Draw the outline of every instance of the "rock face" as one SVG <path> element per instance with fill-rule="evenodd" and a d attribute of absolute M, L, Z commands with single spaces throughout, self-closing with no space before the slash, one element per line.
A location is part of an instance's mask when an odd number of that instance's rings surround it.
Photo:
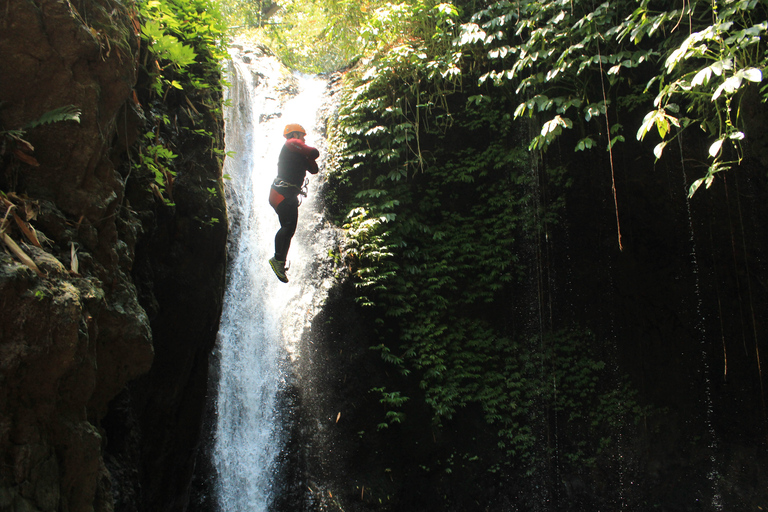
<path fill-rule="evenodd" d="M 135 15 L 118 1 L 0 0 L 0 189 L 7 197 L 0 206 L 5 243 L 0 255 L 0 510 L 44 511 L 136 510 L 140 501 L 158 503 L 151 510 L 175 509 L 178 499 L 183 503 L 200 428 L 190 428 L 201 413 L 206 384 L 207 354 L 214 341 L 224 277 L 226 223 L 219 164 L 193 141 L 174 140 L 183 156 L 178 165 L 174 208 L 155 200 L 126 152 L 137 138 L 144 115 L 134 93 L 138 72 L 139 39 L 135 30 Z M 71 104 L 81 112 L 79 123 L 69 120 L 29 127 L 46 113 Z M 129 390 L 125 385 L 143 375 Z"/>
<path fill-rule="evenodd" d="M 568 448 L 579 441 L 576 415 L 561 415 L 552 398 L 536 397 L 522 425 L 530 425 L 537 439 L 530 450 L 537 462 L 528 475 L 515 474 L 509 456 L 477 404 L 467 403 L 450 418 L 436 422 L 419 386 L 419 367 L 407 376 L 369 349 L 389 335 L 393 354 L 401 356 L 410 346 L 386 329 L 388 318 L 354 303 L 355 289 L 342 287 L 331 293 L 324 312 L 313 320 L 311 336 L 302 344 L 297 399 L 300 414 L 292 427 L 292 471 L 286 471 L 287 499 L 277 501 L 277 510 L 414 511 L 558 511 L 631 510 L 702 511 L 759 509 L 768 499 L 765 479 L 768 457 L 766 448 L 765 381 L 760 355 L 767 352 L 762 315 L 768 305 L 765 262 L 768 242 L 760 223 L 768 214 L 762 106 L 744 101 L 754 115 L 748 124 L 751 138 L 741 167 L 719 176 L 712 187 L 687 198 L 688 185 L 705 171 L 694 163 L 710 144 L 700 134 L 687 132 L 670 157 L 657 162 L 648 150 L 629 142 L 614 162 L 618 202 L 613 201 L 609 154 L 580 155 L 562 149 L 576 146 L 576 138 L 545 154 L 546 165 L 531 166 L 536 174 L 535 196 L 547 207 L 562 199 L 557 218 L 535 242 L 521 242 L 512 254 L 526 265 L 523 279 L 504 299 L 482 306 L 506 324 L 498 330 L 508 336 L 585 327 L 594 336 L 592 344 L 611 376 L 595 388 L 619 399 L 609 407 L 619 411 L 626 396 L 636 397 L 638 414 L 595 431 L 603 440 L 617 440 L 614 450 L 606 445 L 591 462 L 582 458 L 574 466 L 567 461 Z M 404 422 L 385 424 L 387 411 L 375 391 L 385 386 L 411 398 L 403 407 Z M 567 167 L 570 184 L 565 188 L 542 171 Z M 556 388 L 553 371 L 552 386 L 561 395 L 579 385 L 575 378 Z M 617 245 L 617 230 L 621 228 L 623 251 Z M 475 145 L 483 148 L 485 135 L 479 135 Z M 623 383 L 631 387 L 631 394 L 624 394 Z M 531 312 L 542 314 L 530 323 Z"/>

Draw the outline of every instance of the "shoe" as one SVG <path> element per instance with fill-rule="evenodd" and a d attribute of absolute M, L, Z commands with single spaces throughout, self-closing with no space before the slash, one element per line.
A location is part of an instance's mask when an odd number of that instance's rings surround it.
<path fill-rule="evenodd" d="M 288 283 L 288 279 L 286 273 L 285 261 L 279 261 L 273 257 L 269 259 L 269 263 L 272 269 L 277 277 L 281 282 Z"/>

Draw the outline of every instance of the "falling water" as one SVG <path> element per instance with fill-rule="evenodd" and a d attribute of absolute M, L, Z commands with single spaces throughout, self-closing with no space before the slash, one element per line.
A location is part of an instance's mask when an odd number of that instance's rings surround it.
<path fill-rule="evenodd" d="M 708 360 L 707 346 L 708 342 L 702 306 L 702 297 L 699 268 L 690 198 L 687 194 L 689 184 L 686 172 L 682 141 L 682 137 L 678 137 L 683 181 L 685 187 L 687 215 L 690 238 L 691 251 L 690 255 L 693 275 L 696 305 L 696 330 L 701 338 L 700 342 L 704 383 L 704 397 L 706 410 L 705 419 L 709 436 L 710 461 L 711 465 L 706 476 L 710 481 L 713 494 L 711 500 L 711 509 L 717 511 L 723 510 L 721 494 L 719 490 L 719 484 L 720 478 L 716 456 L 717 448 L 717 436 L 714 426 L 714 407 L 712 399 L 712 385 Z"/>
<path fill-rule="evenodd" d="M 325 81 L 310 77 L 297 77 L 285 72 L 274 58 L 233 46 L 227 77 L 231 84 L 228 93 L 231 104 L 226 113 L 226 145 L 229 153 L 223 169 L 229 177 L 227 196 L 230 225 L 228 280 L 216 352 L 219 378 L 216 400 L 216 420 L 213 459 L 217 479 L 215 491 L 220 511 L 268 511 L 275 487 L 276 458 L 285 445 L 286 435 L 281 425 L 280 391 L 286 384 L 286 365 L 298 357 L 298 342 L 322 300 L 322 290 L 328 287 L 309 275 L 322 257 L 325 231 L 317 201 L 306 201 L 300 209 L 298 230 L 288 256 L 294 263 L 289 272 L 289 285 L 278 282 L 267 262 L 274 250 L 274 236 L 279 226 L 277 216 L 267 202 L 269 186 L 276 173 L 277 158 L 283 142 L 282 128 L 286 122 L 298 122 L 307 129 L 307 144 L 320 146 L 322 141 L 315 131 L 317 112 L 324 98 Z M 317 195 L 319 177 L 312 177 L 309 193 L 310 198 Z M 284 104 L 281 95 L 290 98 Z"/>

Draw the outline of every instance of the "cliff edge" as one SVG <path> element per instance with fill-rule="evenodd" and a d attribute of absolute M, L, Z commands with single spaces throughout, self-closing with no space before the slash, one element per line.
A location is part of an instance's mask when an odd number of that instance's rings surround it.
<path fill-rule="evenodd" d="M 0 511 L 89 511 L 136 510 L 151 502 L 154 510 L 177 510 L 185 500 L 197 445 L 207 377 L 207 356 L 215 340 L 223 290 L 227 225 L 219 158 L 192 131 L 180 129 L 194 121 L 221 140 L 221 116 L 209 113 L 196 121 L 175 115 L 174 124 L 156 133 L 179 155 L 174 162 L 173 202 L 166 201 L 152 187 L 151 170 L 139 164 L 143 155 L 136 143 L 181 101 L 203 110 L 195 93 L 153 99 L 141 63 L 148 51 L 139 37 L 137 14 L 118 1 L 0 0 L 0 216 L 2 223 L 0 266 Z"/>

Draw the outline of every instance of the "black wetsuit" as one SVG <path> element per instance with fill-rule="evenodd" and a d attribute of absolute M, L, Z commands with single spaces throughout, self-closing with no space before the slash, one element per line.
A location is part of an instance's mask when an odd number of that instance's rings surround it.
<path fill-rule="evenodd" d="M 292 239 L 297 227 L 299 202 L 298 198 L 307 172 L 315 175 L 318 171 L 316 160 L 319 156 L 319 151 L 305 144 L 299 139 L 288 139 L 282 149 L 278 161 L 278 175 L 271 188 L 270 195 L 270 203 L 278 215 L 280 226 L 275 238 L 275 259 L 279 261 L 285 261 Z"/>

